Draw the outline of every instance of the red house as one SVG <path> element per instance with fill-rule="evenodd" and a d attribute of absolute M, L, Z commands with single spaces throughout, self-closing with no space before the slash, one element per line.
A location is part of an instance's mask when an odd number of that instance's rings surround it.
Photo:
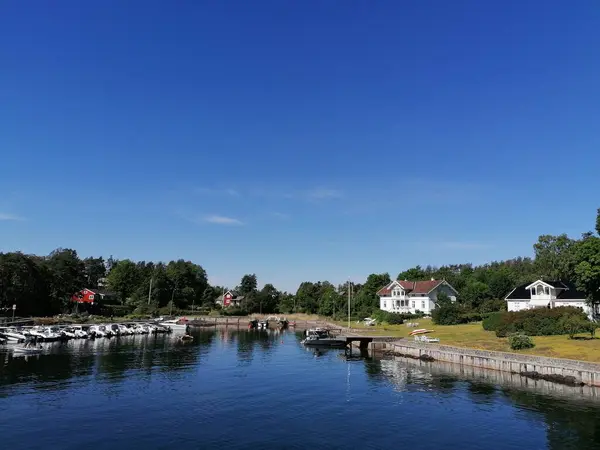
<path fill-rule="evenodd" d="M 74 294 L 71 298 L 71 302 L 82 303 L 87 303 L 93 305 L 106 297 L 111 297 L 115 295 L 104 291 L 96 289 L 92 289 L 86 288 Z"/>
<path fill-rule="evenodd" d="M 244 296 L 241 296 L 234 292 L 230 291 L 226 291 L 221 298 L 221 296 L 216 299 L 216 303 L 222 305 L 223 307 L 236 306 L 241 306 L 243 299 L 244 301 Z"/>

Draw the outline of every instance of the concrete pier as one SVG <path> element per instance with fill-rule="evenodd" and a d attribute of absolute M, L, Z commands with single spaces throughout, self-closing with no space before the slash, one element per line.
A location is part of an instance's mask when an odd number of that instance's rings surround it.
<path fill-rule="evenodd" d="M 384 351 L 399 355 L 422 359 L 432 358 L 436 361 L 441 361 L 461 365 L 494 370 L 517 374 L 538 374 L 543 376 L 556 375 L 563 377 L 571 377 L 578 383 L 582 383 L 589 386 L 600 386 L 600 364 L 573 360 L 521 354 L 462 348 L 435 344 L 413 342 L 406 340 L 397 340 L 393 342 L 372 341 L 368 348 L 374 351 Z"/>

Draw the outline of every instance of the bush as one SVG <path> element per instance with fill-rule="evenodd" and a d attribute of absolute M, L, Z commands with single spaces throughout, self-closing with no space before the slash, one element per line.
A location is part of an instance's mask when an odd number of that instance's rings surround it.
<path fill-rule="evenodd" d="M 533 348 L 535 345 L 531 337 L 526 335 L 518 334 L 516 335 L 511 335 L 508 340 L 511 349 L 515 350 L 519 350 L 524 349 Z"/>
<path fill-rule="evenodd" d="M 502 322 L 503 312 L 494 312 L 487 315 L 483 320 L 482 325 L 484 330 L 489 331 L 496 331 Z"/>
<path fill-rule="evenodd" d="M 524 334 L 531 336 L 556 335 L 566 334 L 569 332 L 564 317 L 574 316 L 579 318 L 583 321 L 587 321 L 587 317 L 581 309 L 573 307 L 558 307 L 553 309 L 543 308 L 539 308 L 526 310 L 515 312 L 508 312 L 502 313 L 496 328 L 496 335 L 499 337 L 505 337 L 513 333 Z"/>
<path fill-rule="evenodd" d="M 223 308 L 221 312 L 222 316 L 246 316 L 248 315 L 247 311 L 241 308 L 233 307 L 229 307 L 227 308 Z"/>
<path fill-rule="evenodd" d="M 482 316 L 480 313 L 476 312 L 468 312 L 470 313 L 465 313 L 461 314 L 461 323 L 477 322 L 482 321 Z"/>
<path fill-rule="evenodd" d="M 386 322 L 391 325 L 398 325 L 403 324 L 404 320 L 401 314 L 395 313 L 388 313 L 387 316 Z"/>
<path fill-rule="evenodd" d="M 595 324 L 586 319 L 573 315 L 568 316 L 563 316 L 560 321 L 560 325 L 564 328 L 565 332 L 568 334 L 570 339 L 574 338 L 575 334 L 587 332 L 591 333 L 593 338 L 595 328 Z"/>
<path fill-rule="evenodd" d="M 108 317 L 112 316 L 119 317 L 123 317 L 133 313 L 133 308 L 128 305 L 103 305 L 101 308 L 101 315 Z"/>
<path fill-rule="evenodd" d="M 380 323 L 387 323 L 391 325 L 398 325 L 404 323 L 404 314 L 392 313 L 379 309 L 374 311 L 371 317 L 375 319 Z"/>
<path fill-rule="evenodd" d="M 457 324 L 464 323 L 463 311 L 458 305 L 454 304 L 449 304 L 434 309 L 432 313 L 432 323 L 439 325 L 452 325 Z"/>
<path fill-rule="evenodd" d="M 481 305 L 479 309 L 483 314 L 495 312 L 499 312 L 506 311 L 507 307 L 507 302 L 503 299 L 489 299 L 484 301 Z"/>

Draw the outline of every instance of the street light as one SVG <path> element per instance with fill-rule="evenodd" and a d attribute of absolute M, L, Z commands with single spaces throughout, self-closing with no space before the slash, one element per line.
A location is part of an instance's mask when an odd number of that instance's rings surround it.
<path fill-rule="evenodd" d="M 170 314 L 172 317 L 173 304 L 174 298 L 174 294 L 177 288 L 177 283 L 174 288 L 173 288 L 171 300 Z"/>

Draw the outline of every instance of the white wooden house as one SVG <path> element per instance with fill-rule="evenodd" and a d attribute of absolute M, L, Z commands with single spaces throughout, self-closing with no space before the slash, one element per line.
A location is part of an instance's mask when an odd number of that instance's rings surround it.
<path fill-rule="evenodd" d="M 380 299 L 380 309 L 390 312 L 399 313 L 411 313 L 422 312 L 426 314 L 430 314 L 437 304 L 438 295 L 443 292 L 449 297 L 452 302 L 456 301 L 457 292 L 449 283 L 444 280 L 432 280 L 420 281 L 396 280 L 381 288 L 377 293 Z"/>

